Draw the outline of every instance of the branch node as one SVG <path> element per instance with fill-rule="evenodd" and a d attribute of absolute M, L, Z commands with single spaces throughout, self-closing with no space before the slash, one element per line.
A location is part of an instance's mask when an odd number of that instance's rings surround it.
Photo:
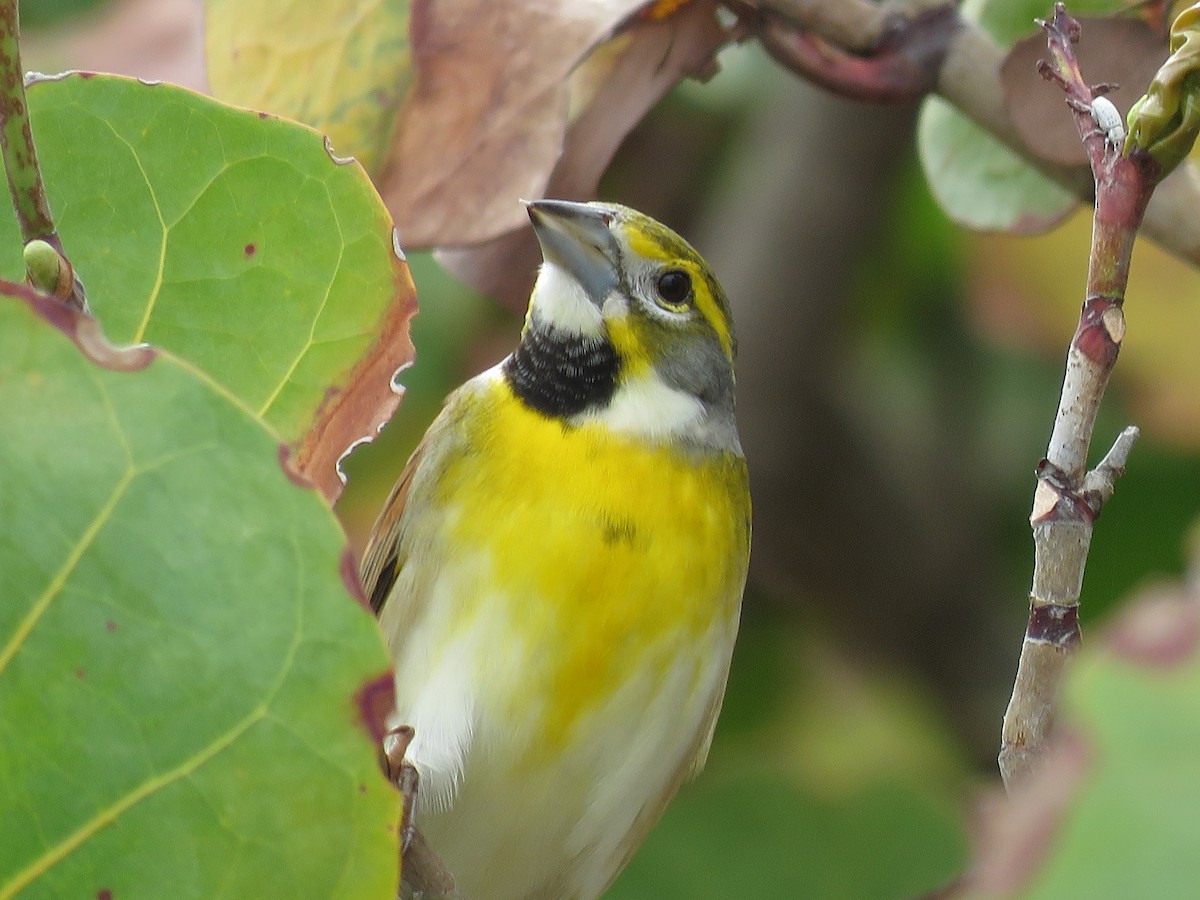
<path fill-rule="evenodd" d="M 1081 642 L 1081 635 L 1078 619 L 1078 604 L 1038 604 L 1034 601 L 1027 624 L 1026 641 L 1047 644 L 1065 650 L 1072 649 Z"/>
<path fill-rule="evenodd" d="M 1047 458 L 1042 458 L 1035 469 L 1035 475 L 1039 481 L 1048 485 L 1061 494 L 1070 492 L 1073 488 L 1072 482 L 1068 473 L 1056 465 Z"/>
<path fill-rule="evenodd" d="M 1123 476 L 1130 452 L 1140 433 L 1136 426 L 1128 426 L 1118 436 L 1110 449 L 1098 465 L 1084 476 L 1079 494 L 1097 516 L 1114 492 L 1116 481 Z"/>
<path fill-rule="evenodd" d="M 1122 342 L 1126 332 L 1126 321 L 1121 306 L 1115 305 L 1107 308 L 1100 317 L 1106 332 L 1113 343 L 1118 345 Z"/>

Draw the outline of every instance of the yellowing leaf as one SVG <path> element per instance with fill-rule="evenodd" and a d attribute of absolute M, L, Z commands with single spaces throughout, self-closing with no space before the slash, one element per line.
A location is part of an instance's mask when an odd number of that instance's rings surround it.
<path fill-rule="evenodd" d="M 330 0 L 326 3 L 302 0 L 244 3 L 233 0 L 209 0 L 206 41 L 210 82 L 214 94 L 245 106 L 286 116 L 318 127 L 329 136 L 337 153 L 356 156 L 368 170 L 376 170 L 390 137 L 395 114 L 407 90 L 411 75 L 408 39 L 408 3 L 395 0 Z"/>

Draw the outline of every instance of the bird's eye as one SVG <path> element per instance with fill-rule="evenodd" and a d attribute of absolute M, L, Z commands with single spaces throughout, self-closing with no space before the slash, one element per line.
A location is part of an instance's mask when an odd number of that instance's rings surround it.
<path fill-rule="evenodd" d="M 666 305 L 676 307 L 685 305 L 690 298 L 692 291 L 692 284 L 689 276 L 686 272 L 676 269 L 672 269 L 664 272 L 659 275 L 656 282 L 656 289 L 659 297 Z"/>

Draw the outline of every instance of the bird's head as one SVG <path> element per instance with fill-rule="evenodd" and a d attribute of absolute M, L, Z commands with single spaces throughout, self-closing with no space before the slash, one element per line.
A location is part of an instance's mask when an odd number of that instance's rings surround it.
<path fill-rule="evenodd" d="M 507 366 L 516 393 L 541 412 L 575 423 L 593 420 L 642 437 L 675 440 L 723 449 L 738 449 L 733 414 L 735 335 L 727 298 L 709 267 L 691 246 L 666 226 L 636 211 L 616 204 L 540 200 L 527 204 L 544 259 L 530 302 L 521 344 Z"/>

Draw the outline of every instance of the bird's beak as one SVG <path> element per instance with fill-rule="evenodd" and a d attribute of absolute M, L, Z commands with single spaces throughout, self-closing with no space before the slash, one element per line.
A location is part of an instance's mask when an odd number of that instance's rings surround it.
<path fill-rule="evenodd" d="M 593 303 L 599 306 L 619 283 L 618 272 L 620 249 L 610 229 L 611 214 L 590 204 L 558 200 L 537 200 L 526 203 L 545 261 L 559 267 L 577 280 Z"/>

